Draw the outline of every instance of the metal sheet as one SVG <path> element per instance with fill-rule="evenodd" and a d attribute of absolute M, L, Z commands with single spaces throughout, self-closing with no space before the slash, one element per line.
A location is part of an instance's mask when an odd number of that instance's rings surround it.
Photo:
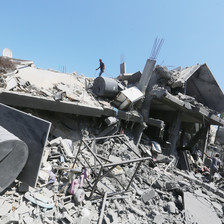
<path fill-rule="evenodd" d="M 33 116 L 2 104 L 0 104 L 0 125 L 13 134 L 21 140 L 26 143 L 29 149 L 29 154 L 27 162 L 23 170 L 17 179 L 33 187 L 35 187 L 37 179 L 42 157 L 43 152 L 44 148 L 50 129 L 51 123 L 42 119 Z"/>

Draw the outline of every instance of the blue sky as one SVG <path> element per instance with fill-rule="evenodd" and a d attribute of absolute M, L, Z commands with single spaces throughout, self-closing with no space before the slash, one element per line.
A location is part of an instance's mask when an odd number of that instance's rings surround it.
<path fill-rule="evenodd" d="M 163 38 L 164 43 L 157 59 L 157 64 L 161 64 L 170 68 L 191 66 L 200 63 L 207 63 L 220 86 L 224 91 L 224 78 L 223 69 L 224 59 L 223 55 L 224 49 L 224 0 L 218 0 L 129 0 L 52 0 L 39 0 L 33 1 L 23 0 L 17 1 L 13 0 L 1 1 L 0 12 L 1 27 L 0 44 L 0 54 L 4 48 L 11 48 L 14 58 L 33 60 L 37 67 L 46 69 L 51 68 L 57 70 L 64 66 L 69 73 L 76 71 L 89 77 L 98 75 L 98 71 L 94 71 L 99 65 L 98 59 L 102 58 L 106 66 L 105 77 L 116 77 L 119 73 L 121 57 L 125 60 L 128 73 L 139 71 L 143 70 L 146 60 L 150 55 L 153 44 L 156 37 Z"/>

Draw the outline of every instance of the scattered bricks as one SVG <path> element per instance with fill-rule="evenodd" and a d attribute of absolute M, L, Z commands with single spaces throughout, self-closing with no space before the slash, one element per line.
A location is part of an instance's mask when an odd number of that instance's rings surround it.
<path fill-rule="evenodd" d="M 153 189 L 148 191 L 147 191 L 143 193 L 142 198 L 142 200 L 145 202 L 143 203 L 147 203 L 149 200 L 153 199 L 156 194 L 156 193 Z"/>

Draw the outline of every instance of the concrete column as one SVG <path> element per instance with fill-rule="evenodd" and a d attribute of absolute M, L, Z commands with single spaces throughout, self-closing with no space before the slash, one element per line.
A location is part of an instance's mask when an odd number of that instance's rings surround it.
<path fill-rule="evenodd" d="M 169 141 L 171 144 L 170 151 L 170 155 L 175 155 L 177 154 L 176 149 L 176 144 L 179 136 L 179 132 L 181 123 L 181 112 L 178 112 L 176 118 L 171 125 L 170 133 L 169 137 Z"/>
<path fill-rule="evenodd" d="M 145 123 L 136 123 L 134 126 L 134 133 L 133 131 L 134 137 L 134 143 L 137 147 L 140 142 L 142 136 L 143 130 L 147 127 L 143 124 Z"/>
<path fill-rule="evenodd" d="M 184 143 L 185 131 L 186 130 L 182 130 L 180 138 L 180 146 L 183 147 Z"/>
<path fill-rule="evenodd" d="M 192 138 L 191 138 L 186 147 L 188 148 L 192 148 L 195 144 L 196 146 L 196 144 L 200 139 L 204 129 L 202 126 Z"/>
<path fill-rule="evenodd" d="M 120 74 L 125 74 L 126 72 L 126 63 L 124 62 L 120 64 Z"/>
<path fill-rule="evenodd" d="M 203 143 L 202 152 L 202 160 L 204 163 L 205 155 L 204 153 L 206 153 L 208 144 L 208 137 L 210 129 L 210 125 L 206 125 L 206 128 L 205 126 L 202 138 Z"/>
<path fill-rule="evenodd" d="M 142 91 L 143 94 L 145 94 L 146 89 L 148 85 L 150 79 L 152 75 L 153 71 L 156 61 L 154 60 L 148 59 L 146 62 L 142 75 L 137 85 L 136 85 L 139 90 Z"/>

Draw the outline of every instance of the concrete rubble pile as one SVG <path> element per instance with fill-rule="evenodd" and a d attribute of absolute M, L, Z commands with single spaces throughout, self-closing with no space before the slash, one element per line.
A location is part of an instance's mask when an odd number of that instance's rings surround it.
<path fill-rule="evenodd" d="M 161 154 L 154 154 L 154 160 L 146 161 L 142 163 L 141 168 L 137 171 L 128 191 L 121 193 L 110 195 L 109 191 L 115 192 L 121 190 L 117 183 L 122 181 L 125 186 L 130 179 L 135 168 L 133 163 L 126 166 L 119 166 L 98 183 L 98 190 L 102 190 L 101 196 L 88 199 L 91 190 L 87 183 L 95 180 L 94 175 L 90 173 L 85 180 L 82 188 L 85 192 L 85 198 L 79 195 L 78 199 L 73 195 L 68 193 L 70 184 L 70 176 L 72 172 L 81 174 L 81 163 L 84 163 L 83 157 L 80 157 L 80 166 L 74 166 L 74 157 L 76 156 L 79 146 L 77 142 L 74 145 L 70 139 L 63 139 L 59 137 L 48 142 L 45 148 L 38 180 L 36 188 L 31 188 L 17 180 L 0 198 L 0 214 L 2 223 L 95 223 L 99 223 L 101 218 L 102 223 L 129 223 L 133 222 L 142 223 L 204 223 L 203 219 L 209 219 L 214 223 L 221 223 L 224 221 L 223 216 L 224 195 L 223 191 L 219 191 L 214 183 L 204 185 L 200 178 L 192 172 L 182 172 L 174 167 L 175 157 L 168 157 Z M 134 158 L 135 154 L 127 152 L 127 146 L 118 141 L 114 149 L 114 153 L 109 156 L 110 160 L 116 161 Z M 98 153 L 104 157 L 110 153 L 111 145 L 116 143 L 116 140 L 109 139 L 98 144 Z M 200 204 L 202 199 L 206 202 L 202 211 L 197 207 L 197 212 L 202 214 L 196 216 L 190 208 L 193 200 Z M 86 158 L 91 159 L 91 155 L 84 151 Z M 118 180 L 112 178 L 112 173 Z M 191 197 L 189 202 L 185 197 Z M 208 215 L 209 210 L 213 212 Z M 148 147 L 149 152 L 151 147 Z"/>
<path fill-rule="evenodd" d="M 51 70 L 36 69 L 34 62 L 0 56 L 0 108 L 1 112 L 0 127 L 12 138 L 20 142 L 29 153 L 28 158 L 24 159 L 18 157 L 18 161 L 26 162 L 14 176 L 9 178 L 3 163 L 12 163 L 11 155 L 16 156 L 16 148 L 5 147 L 2 143 L 6 141 L 5 134 L 0 134 L 0 165 L 3 164 L 1 175 L 6 177 L 4 186 L 0 181 L 0 223 L 17 223 L 21 224 L 36 223 L 100 223 L 194 223 L 224 223 L 224 193 L 223 168 L 213 176 L 210 175 L 209 168 L 214 154 L 218 151 L 223 162 L 224 156 L 221 130 L 224 122 L 218 115 L 224 111 L 224 96 L 206 64 L 170 70 L 157 64 L 153 57 L 147 60 L 143 72 L 127 73 L 125 63 L 121 64 L 120 75 L 115 79 L 105 77 L 87 78 L 76 73 L 66 74 Z M 219 126 L 219 139 L 212 142 L 210 128 L 213 124 Z"/>

